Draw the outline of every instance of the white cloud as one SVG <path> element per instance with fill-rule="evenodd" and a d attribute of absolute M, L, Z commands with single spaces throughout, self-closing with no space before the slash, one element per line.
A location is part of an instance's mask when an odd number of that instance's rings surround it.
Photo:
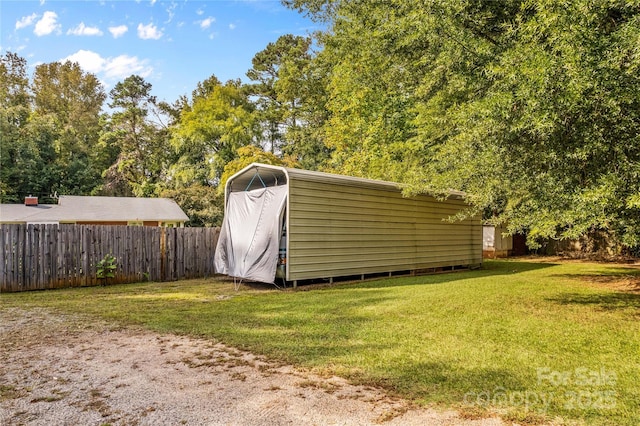
<path fill-rule="evenodd" d="M 82 21 L 77 27 L 67 30 L 67 34 L 79 36 L 102 36 L 103 32 L 99 28 L 95 27 L 87 27 Z"/>
<path fill-rule="evenodd" d="M 37 18 L 37 14 L 33 13 L 32 15 L 26 16 L 17 21 L 15 25 L 15 29 L 21 29 L 26 27 L 32 25 L 36 18 Z"/>
<path fill-rule="evenodd" d="M 83 50 L 79 50 L 79 51 L 61 60 L 61 62 L 71 61 L 72 62 L 77 62 L 84 71 L 96 74 L 104 70 L 105 65 L 107 62 L 107 60 L 103 58 L 97 53 L 91 51 Z"/>
<path fill-rule="evenodd" d="M 43 16 L 35 25 L 34 33 L 38 36 L 48 35 L 55 31 L 60 29 L 60 26 L 57 22 L 57 13 L 50 11 L 46 11 Z"/>
<path fill-rule="evenodd" d="M 196 12 L 196 14 L 200 16 L 204 14 L 204 11 L 202 9 L 198 9 Z"/>
<path fill-rule="evenodd" d="M 84 50 L 79 51 L 65 58 L 61 59 L 61 62 L 69 61 L 78 63 L 83 70 L 98 75 L 102 74 L 104 78 L 111 80 L 121 80 L 133 74 L 139 75 L 143 77 L 147 77 L 152 74 L 153 68 L 149 66 L 146 60 L 141 60 L 135 56 L 121 55 L 111 58 L 104 58 L 96 52 Z"/>
<path fill-rule="evenodd" d="M 200 26 L 202 29 L 206 29 L 208 28 L 215 22 L 215 18 L 211 17 L 209 17 L 199 22 Z"/>
<path fill-rule="evenodd" d="M 168 16 L 167 21 L 166 19 L 165 23 L 170 23 L 173 19 L 175 16 L 175 10 L 177 6 L 177 3 L 173 2 L 165 9 L 165 10 Z"/>
<path fill-rule="evenodd" d="M 138 59 L 137 57 L 133 57 L 126 55 L 121 55 L 114 58 L 109 58 L 105 67 L 105 73 L 106 77 L 123 79 L 133 74 L 136 74 L 144 78 L 150 76 L 153 70 L 152 67 L 147 65 L 146 61 Z"/>
<path fill-rule="evenodd" d="M 232 23 L 230 25 L 229 23 L 229 28 L 230 30 L 234 30 L 236 27 L 236 25 Z"/>
<path fill-rule="evenodd" d="M 154 39 L 156 40 L 162 37 L 162 32 L 154 25 L 151 23 L 147 25 L 139 24 L 137 28 L 138 36 L 142 39 Z"/>
<path fill-rule="evenodd" d="M 122 36 L 128 31 L 128 27 L 125 25 L 119 25 L 121 26 L 111 27 L 107 28 L 114 38 L 118 38 Z"/>

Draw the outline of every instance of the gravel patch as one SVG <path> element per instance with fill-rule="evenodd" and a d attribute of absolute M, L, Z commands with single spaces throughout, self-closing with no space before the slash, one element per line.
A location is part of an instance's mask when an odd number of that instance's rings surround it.
<path fill-rule="evenodd" d="M 338 377 L 323 377 L 285 365 L 279 365 L 258 356 L 206 340 L 121 327 L 101 322 L 90 323 L 79 317 L 56 314 L 40 309 L 0 309 L 0 425 L 313 425 L 446 425 L 491 426 L 504 424 L 498 419 L 463 419 L 454 411 L 443 412 L 415 407 L 403 400 L 392 398 L 379 389 L 353 385 Z"/>

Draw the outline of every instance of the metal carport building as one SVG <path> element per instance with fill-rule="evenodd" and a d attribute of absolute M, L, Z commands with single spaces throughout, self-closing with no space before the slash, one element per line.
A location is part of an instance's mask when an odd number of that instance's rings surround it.
<path fill-rule="evenodd" d="M 256 255 L 273 267 L 273 279 L 259 279 L 257 281 L 274 282 L 276 275 L 295 284 L 299 281 L 322 278 L 331 280 L 340 277 L 400 272 L 419 272 L 459 267 L 472 267 L 482 264 L 482 225 L 480 216 L 453 221 L 448 219 L 469 206 L 463 200 L 462 193 L 454 192 L 444 201 L 425 195 L 404 198 L 399 185 L 395 183 L 253 163 L 235 174 L 228 180 L 225 189 L 225 221 L 222 233 L 230 235 L 228 243 L 237 235 L 244 234 L 244 242 L 235 237 L 234 244 L 244 246 L 265 246 L 248 223 L 254 223 L 259 228 L 267 223 L 276 223 L 267 233 L 272 250 Z M 278 189 L 282 194 L 282 201 L 266 222 L 264 216 L 251 221 L 244 218 L 236 223 L 234 230 L 227 221 L 240 210 L 258 209 L 260 204 L 250 203 L 239 208 L 229 200 L 235 197 L 252 197 L 269 189 Z M 216 270 L 240 278 L 252 278 L 234 273 L 228 264 L 230 249 L 221 236 L 216 256 Z M 273 251 L 274 244 L 281 255 Z M 267 273 L 267 278 L 272 275 L 271 268 Z"/>

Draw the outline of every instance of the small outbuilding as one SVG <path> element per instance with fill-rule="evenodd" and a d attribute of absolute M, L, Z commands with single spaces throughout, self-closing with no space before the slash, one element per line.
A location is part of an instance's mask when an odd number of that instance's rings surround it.
<path fill-rule="evenodd" d="M 528 249 L 526 243 L 526 235 L 522 233 L 516 233 L 512 235 L 508 235 L 506 227 L 502 226 L 483 225 L 483 258 L 502 258 L 514 256 L 522 256 L 528 254 Z"/>
<path fill-rule="evenodd" d="M 501 258 L 508 257 L 511 253 L 513 249 L 513 237 L 505 234 L 505 229 L 499 226 L 485 225 L 483 227 L 483 258 Z"/>
<path fill-rule="evenodd" d="M 344 277 L 405 272 L 421 272 L 480 266 L 482 262 L 483 235 L 480 216 L 457 220 L 449 220 L 467 206 L 462 193 L 452 192 L 444 202 L 427 195 L 404 197 L 399 185 L 395 183 L 254 163 L 235 174 L 227 181 L 225 189 L 225 214 L 215 257 L 216 272 L 242 279 L 272 283 L 278 278 L 296 285 L 298 281 Z"/>

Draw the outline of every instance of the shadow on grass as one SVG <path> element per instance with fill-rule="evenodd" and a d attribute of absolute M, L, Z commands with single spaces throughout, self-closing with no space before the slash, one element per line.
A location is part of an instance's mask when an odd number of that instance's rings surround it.
<path fill-rule="evenodd" d="M 524 262 L 522 261 L 515 262 L 509 261 L 490 261 L 484 263 L 481 269 L 471 270 L 453 271 L 444 273 L 428 274 L 413 276 L 382 278 L 365 281 L 355 281 L 347 283 L 336 283 L 337 286 L 345 286 L 357 288 L 380 288 L 400 286 L 438 284 L 448 283 L 463 280 L 495 276 L 511 275 L 548 268 L 557 265 L 553 263 Z"/>
<path fill-rule="evenodd" d="M 640 294 L 624 292 L 614 292 L 610 293 L 589 294 L 577 293 L 567 293 L 561 294 L 556 297 L 546 299 L 546 300 L 564 305 L 584 305 L 597 306 L 602 309 L 607 310 L 618 310 L 632 308 L 640 310 Z"/>
<path fill-rule="evenodd" d="M 607 291 L 605 292 L 588 294 L 575 292 L 561 294 L 553 298 L 547 300 L 565 305 L 573 304 L 597 306 L 605 310 L 615 310 L 631 308 L 640 309 L 640 271 L 629 268 L 612 268 L 607 272 L 596 274 L 581 273 L 553 275 L 552 277 L 572 280 L 599 289 Z"/>
<path fill-rule="evenodd" d="M 403 373 L 403 378 L 411 384 L 417 379 L 422 382 L 415 387 L 428 392 L 435 391 L 449 395 L 454 400 L 463 400 L 465 393 L 470 395 L 491 392 L 498 388 L 514 390 L 526 389 L 527 381 L 508 370 L 493 367 L 466 369 L 444 362 L 417 363 Z M 419 397 L 424 397 L 424 395 L 415 395 Z"/>
<path fill-rule="evenodd" d="M 635 292 L 640 292 L 640 271 L 629 269 L 620 268 L 610 269 L 609 273 L 591 274 L 584 274 L 580 273 L 576 274 L 563 274 L 551 275 L 554 277 L 573 280 L 585 283 L 595 284 L 596 286 L 615 290 L 619 290 Z"/>
<path fill-rule="evenodd" d="M 250 290 L 258 292 L 268 292 L 278 290 L 293 291 L 305 291 L 340 288 L 381 288 L 399 286 L 437 284 L 452 282 L 461 280 L 503 275 L 511 275 L 523 272 L 533 271 L 558 265 L 554 263 L 543 262 L 509 261 L 490 260 L 485 262 L 481 268 L 472 270 L 464 269 L 433 273 L 425 273 L 412 276 L 407 272 L 404 276 L 400 273 L 389 277 L 387 273 L 381 274 L 365 274 L 365 280 L 360 280 L 360 275 L 354 276 L 336 277 L 332 284 L 328 279 L 304 280 L 299 282 L 295 289 L 292 282 L 283 283 L 279 278 L 274 284 L 242 280 L 238 287 L 240 289 Z M 214 275 L 213 279 L 221 283 L 227 284 L 230 289 L 234 288 L 234 278 L 224 275 Z M 159 285 L 166 285 L 171 283 L 159 283 Z"/>

